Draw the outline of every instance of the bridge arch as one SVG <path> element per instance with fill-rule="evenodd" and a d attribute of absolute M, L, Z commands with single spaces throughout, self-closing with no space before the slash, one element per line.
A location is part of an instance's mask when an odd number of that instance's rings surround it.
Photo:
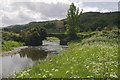
<path fill-rule="evenodd" d="M 60 45 L 67 45 L 66 37 L 67 37 L 65 34 L 61 33 L 50 33 L 46 35 L 48 36 L 46 37 L 57 37 L 60 41 Z"/>

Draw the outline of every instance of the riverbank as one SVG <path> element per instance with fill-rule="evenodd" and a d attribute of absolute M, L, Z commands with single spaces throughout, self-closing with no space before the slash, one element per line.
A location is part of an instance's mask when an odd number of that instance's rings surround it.
<path fill-rule="evenodd" d="M 19 47 L 23 46 L 23 43 L 22 42 L 12 41 L 14 40 L 10 40 L 8 41 L 4 41 L 0 43 L 1 48 L 0 51 L 1 52 L 3 53 L 4 52 L 10 51 L 17 47 Z"/>
<path fill-rule="evenodd" d="M 100 32 L 97 34 L 89 38 L 83 39 L 82 41 L 78 39 L 78 40 L 68 43 L 69 48 L 61 52 L 57 55 L 50 58 L 48 58 L 44 60 L 38 61 L 40 62 L 32 67 L 33 68 L 27 69 L 25 70 L 20 73 L 18 73 L 11 77 L 18 78 L 118 78 L 118 40 L 117 42 L 118 34 L 115 32 L 109 31 L 107 32 Z"/>
<path fill-rule="evenodd" d="M 66 48 L 67 47 L 63 45 L 59 45 L 59 41 L 53 41 L 55 42 L 47 41 L 43 41 L 43 46 L 28 46 L 26 49 L 26 46 L 23 50 L 23 48 L 20 50 L 13 53 L 12 51 L 10 54 L 0 57 L 0 61 L 2 64 L 2 70 L 4 71 L 0 71 L 0 73 L 2 73 L 2 75 L 0 74 L 0 79 L 1 77 L 2 76 L 3 78 L 7 78 L 8 76 L 13 74 L 16 73 L 20 72 L 27 68 L 31 67 L 35 64 L 40 60 L 45 60 L 43 59 L 49 58 L 58 54 L 58 53 Z"/>
<path fill-rule="evenodd" d="M 22 49 L 29 47 L 27 46 L 23 46 L 19 47 L 15 47 L 11 49 L 13 50 L 10 51 L 2 52 L 0 52 L 0 56 L 3 56 L 1 57 L 6 56 L 16 54 L 18 52 Z"/>

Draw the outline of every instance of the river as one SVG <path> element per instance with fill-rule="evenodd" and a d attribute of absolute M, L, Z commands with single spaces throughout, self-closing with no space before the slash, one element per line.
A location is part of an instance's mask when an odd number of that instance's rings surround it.
<path fill-rule="evenodd" d="M 26 48 L 22 49 L 18 51 L 13 54 L 11 54 L 0 57 L 0 78 L 6 78 L 11 75 L 17 72 L 19 72 L 28 67 L 32 67 L 35 62 L 36 64 L 36 61 L 41 60 L 42 60 L 49 57 L 57 54 L 62 50 L 66 48 L 68 46 L 59 45 L 59 41 L 53 41 L 55 42 L 51 41 L 43 41 L 43 45 L 41 46 L 30 46 Z"/>

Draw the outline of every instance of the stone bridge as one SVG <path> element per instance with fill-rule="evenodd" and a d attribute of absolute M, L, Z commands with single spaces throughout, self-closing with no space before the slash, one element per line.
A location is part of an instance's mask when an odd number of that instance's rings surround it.
<path fill-rule="evenodd" d="M 60 41 L 60 45 L 67 45 L 66 37 L 68 37 L 63 33 L 49 33 L 48 32 L 47 37 L 57 37 Z"/>

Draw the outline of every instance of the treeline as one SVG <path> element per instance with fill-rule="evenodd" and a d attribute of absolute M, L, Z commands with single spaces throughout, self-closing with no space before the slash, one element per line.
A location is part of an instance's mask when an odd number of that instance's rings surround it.
<path fill-rule="evenodd" d="M 80 26 L 79 25 L 80 29 L 79 31 L 81 32 L 92 31 L 99 30 L 103 30 L 104 28 L 111 29 L 116 29 L 120 28 L 120 17 L 119 19 L 120 12 L 110 12 L 106 13 L 94 12 L 86 12 L 88 13 L 83 13 L 81 16 L 80 21 L 79 21 L 81 25 Z M 35 22 L 30 22 L 29 24 L 21 25 L 15 25 L 9 26 L 5 28 L 2 29 L 5 31 L 13 32 L 17 33 L 21 33 L 25 32 L 25 31 L 30 29 L 34 27 L 42 27 L 46 28 L 48 33 L 61 33 L 65 32 L 66 28 L 66 19 L 62 19 L 64 20 L 55 20 L 51 21 Z"/>
<path fill-rule="evenodd" d="M 20 34 L 16 33 L 7 31 L 2 30 L 4 31 L 1 31 L 2 35 L 2 44 L 6 41 L 14 41 L 23 43 L 23 44 L 28 46 L 29 45 L 35 46 L 36 45 L 42 45 L 42 40 L 46 39 L 47 33 L 46 29 L 43 27 L 32 27 L 34 28 L 26 29 L 22 32 L 24 33 L 18 33 Z"/>
<path fill-rule="evenodd" d="M 120 28 L 119 24 L 120 26 L 120 17 L 119 19 L 120 15 L 119 17 L 120 13 L 120 12 L 111 12 L 107 13 L 93 12 L 89 12 L 87 13 L 83 13 L 85 14 L 81 15 L 80 24 L 81 22 L 80 31 L 86 32 L 84 31 L 89 31 L 102 30 L 107 27 L 107 28 L 111 29 L 115 29 Z"/>
<path fill-rule="evenodd" d="M 2 35 L 2 41 L 11 41 L 9 40 L 14 41 L 22 42 L 23 40 L 21 35 L 16 33 L 4 31 L 1 31 Z"/>
<path fill-rule="evenodd" d="M 23 46 L 23 40 L 21 35 L 16 33 L 11 32 L 3 31 L 0 30 L 0 33 L 2 33 L 2 37 L 1 41 L 0 46 L 1 47 L 0 52 L 9 51 L 15 48 L 16 47 Z"/>
<path fill-rule="evenodd" d="M 57 20 L 52 20 L 54 21 L 50 21 L 36 22 L 31 22 L 27 24 L 23 25 L 13 25 L 3 28 L 3 31 L 5 31 L 17 33 L 22 33 L 36 27 L 42 27 L 46 28 L 48 33 L 53 33 L 53 32 L 57 33 L 60 32 L 64 32 L 65 30 L 65 20 L 59 20 L 61 21 Z"/>

